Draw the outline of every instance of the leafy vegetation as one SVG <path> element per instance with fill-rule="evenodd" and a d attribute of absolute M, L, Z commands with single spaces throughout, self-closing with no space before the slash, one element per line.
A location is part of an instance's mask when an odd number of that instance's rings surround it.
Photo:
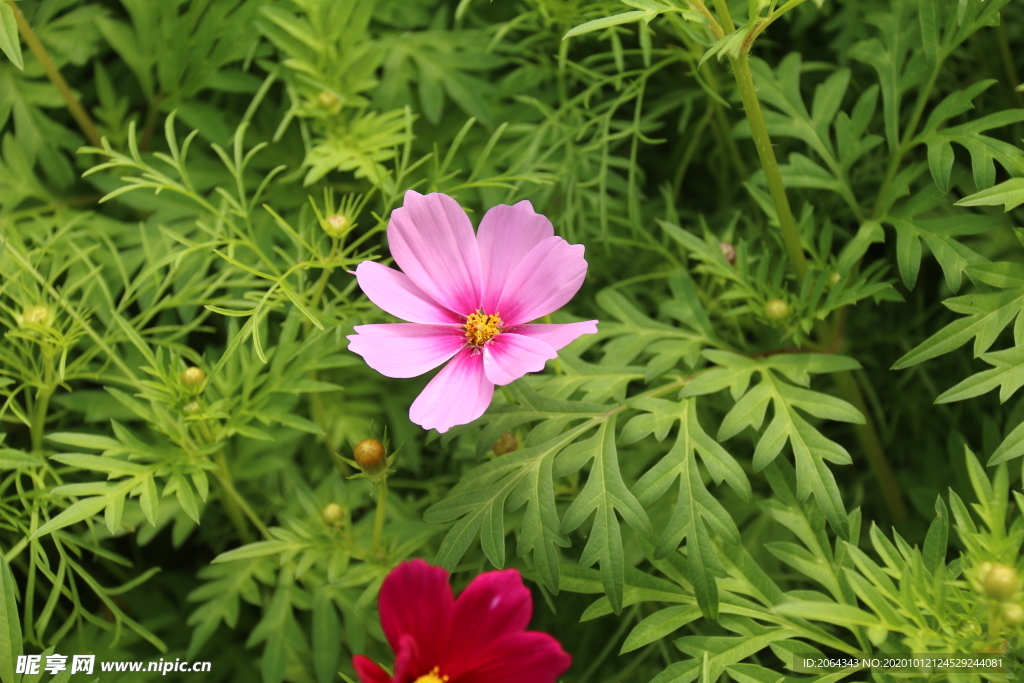
<path fill-rule="evenodd" d="M 209 681 L 351 681 L 353 653 L 390 662 L 374 606 L 381 581 L 398 562 L 418 556 L 448 568 L 459 586 L 492 567 L 520 568 L 537 596 L 533 627 L 556 635 L 575 659 L 564 681 L 701 682 L 1007 680 L 1005 673 L 801 669 L 801 658 L 920 653 L 1015 657 L 1024 636 L 1023 556 L 1024 356 L 1024 95 L 1023 6 L 1005 0 L 513 0 L 25 0 L 0 6 L 0 680 L 51 680 L 14 673 L 19 654 L 92 653 L 105 660 L 210 660 Z M 451 194 L 478 220 L 490 206 L 528 199 L 568 241 L 585 245 L 590 268 L 584 290 L 553 321 L 600 320 L 598 334 L 581 337 L 545 369 L 500 390 L 483 418 L 438 437 L 410 423 L 407 408 L 426 380 L 384 379 L 346 349 L 353 325 L 390 320 L 361 294 L 350 271 L 364 259 L 389 260 L 384 230 L 407 189 Z M 352 449 L 368 437 L 387 445 L 388 483 L 359 474 Z M 103 681 L 153 675 L 107 673 Z"/>

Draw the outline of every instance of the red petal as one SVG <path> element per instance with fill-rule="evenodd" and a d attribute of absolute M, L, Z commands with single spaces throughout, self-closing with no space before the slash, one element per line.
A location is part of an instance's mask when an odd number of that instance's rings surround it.
<path fill-rule="evenodd" d="M 378 604 L 382 628 L 392 648 L 396 653 L 396 681 L 399 680 L 399 660 L 405 658 L 419 661 L 401 662 L 411 670 L 423 670 L 419 673 L 425 673 L 437 664 L 442 645 L 448 641 L 455 606 L 447 574 L 444 570 L 417 559 L 401 564 L 389 573 L 381 588 Z M 412 641 L 414 654 L 410 654 L 410 644 L 404 641 L 403 635 Z"/>
<path fill-rule="evenodd" d="M 477 576 L 459 596 L 455 604 L 455 613 L 448 647 L 443 653 L 439 664 L 442 672 L 456 679 L 476 663 L 476 654 L 487 651 L 499 640 L 524 631 L 532 615 L 532 596 L 529 590 L 524 586 L 519 572 L 515 570 L 487 572 Z"/>
<path fill-rule="evenodd" d="M 453 679 L 460 683 L 552 683 L 571 666 L 571 658 L 561 647 L 558 641 L 546 633 L 538 632 L 524 632 L 508 636 L 492 643 L 486 650 L 478 653 L 465 652 L 464 656 L 473 658 L 473 666 Z"/>
<path fill-rule="evenodd" d="M 356 655 L 353 659 L 353 664 L 360 682 L 361 683 L 391 683 L 391 677 L 377 664 L 368 658 L 362 655 Z"/>

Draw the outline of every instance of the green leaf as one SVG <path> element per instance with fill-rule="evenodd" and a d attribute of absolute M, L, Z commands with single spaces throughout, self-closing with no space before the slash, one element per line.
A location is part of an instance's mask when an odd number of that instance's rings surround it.
<path fill-rule="evenodd" d="M 633 628 L 620 650 L 620 654 L 624 654 L 664 638 L 676 630 L 700 617 L 702 613 L 699 607 L 694 605 L 679 605 L 666 608 L 658 611 L 644 619 Z"/>
<path fill-rule="evenodd" d="M 0 680 L 4 683 L 15 683 L 18 679 L 15 673 L 15 665 L 18 658 L 23 652 L 23 642 L 21 624 L 17 603 L 18 587 L 10 567 L 3 553 L 0 551 Z"/>
<path fill-rule="evenodd" d="M 896 361 L 892 369 L 903 369 L 954 350 L 974 339 L 974 356 L 980 356 L 993 344 L 1003 329 L 1013 321 L 1024 307 L 1024 288 L 1014 288 L 1001 291 L 954 297 L 943 302 L 950 310 L 967 315 L 951 323 Z"/>
<path fill-rule="evenodd" d="M 855 626 L 863 626 L 867 627 L 884 625 L 875 616 L 856 607 L 836 603 L 831 601 L 825 602 L 802 600 L 793 600 L 774 607 L 776 611 L 785 615 L 842 626 L 851 629 Z"/>
<path fill-rule="evenodd" d="M 55 531 L 90 518 L 102 511 L 110 501 L 110 495 L 85 498 L 74 503 L 59 514 L 38 528 L 31 538 L 39 538 Z"/>
<path fill-rule="evenodd" d="M 294 549 L 294 544 L 283 540 L 267 540 L 251 543 L 241 547 L 221 553 L 212 560 L 213 564 L 245 560 L 279 554 L 288 550 Z"/>
<path fill-rule="evenodd" d="M 5 469 L 22 469 L 40 467 L 45 463 L 42 459 L 21 451 L 10 449 L 0 448 L 0 468 Z"/>
<path fill-rule="evenodd" d="M 586 483 L 563 517 L 561 527 L 562 533 L 568 534 L 580 527 L 591 515 L 596 515 L 580 560 L 581 566 L 588 567 L 599 562 L 604 587 L 615 613 L 621 612 L 622 606 L 625 560 L 621 534 L 616 513 L 620 514 L 629 525 L 645 536 L 652 534 L 650 522 L 643 508 L 622 480 L 615 441 L 615 416 L 611 416 L 607 421 L 602 423 L 593 437 L 573 445 L 561 453 L 556 464 L 559 474 L 565 474 L 578 470 L 589 461 L 594 460 Z"/>
<path fill-rule="evenodd" d="M 123 449 L 124 447 L 120 442 L 115 439 L 98 435 L 66 432 L 49 433 L 46 437 L 47 440 L 63 445 L 90 450 L 97 450 L 102 451 Z"/>
<path fill-rule="evenodd" d="M 641 20 L 648 21 L 657 14 L 649 11 L 636 10 L 592 20 L 579 25 L 571 29 L 563 36 L 563 40 L 576 36 L 611 27 Z"/>
<path fill-rule="evenodd" d="M 18 69 L 24 71 L 24 66 L 16 19 L 14 9 L 5 2 L 0 4 L 0 49 L 14 65 Z"/>
<path fill-rule="evenodd" d="M 1000 386 L 999 401 L 1004 404 L 1024 383 L 1024 345 L 1009 349 L 983 354 L 979 357 L 994 368 L 976 374 L 966 379 L 944 392 L 935 400 L 936 404 L 963 400 L 984 394 Z"/>
<path fill-rule="evenodd" d="M 341 626 L 337 611 L 327 590 L 322 589 L 317 591 L 313 598 L 311 638 L 312 642 L 313 664 L 318 683 L 330 683 L 335 679 L 341 654 L 342 641 Z"/>
<path fill-rule="evenodd" d="M 753 465 L 757 471 L 769 465 L 789 441 L 796 463 L 798 496 L 803 499 L 813 493 L 831 526 L 845 538 L 848 532 L 848 521 L 835 480 L 825 461 L 843 464 L 851 462 L 849 454 L 842 446 L 828 439 L 802 417 L 796 409 L 820 418 L 862 423 L 864 418 L 852 405 L 840 399 L 785 383 L 776 373 L 800 384 L 809 384 L 811 373 L 842 371 L 858 365 L 856 361 L 838 356 L 826 356 L 811 354 L 783 354 L 753 360 L 729 352 L 708 351 L 703 355 L 723 366 L 706 372 L 683 389 L 682 396 L 711 393 L 730 386 L 736 403 L 723 419 L 718 436 L 719 440 L 728 440 L 748 427 L 761 432 L 754 455 Z M 773 406 L 774 416 L 766 429 L 761 429 L 769 405 Z M 753 373 L 760 375 L 762 381 L 748 391 Z"/>
<path fill-rule="evenodd" d="M 970 195 L 958 201 L 957 206 L 983 206 L 1004 205 L 1004 212 L 1009 212 L 1024 203 L 1024 178 L 1012 178 L 996 185 Z"/>
<path fill-rule="evenodd" d="M 925 566 L 934 576 L 941 576 L 939 572 L 947 566 L 945 560 L 947 551 L 949 524 L 949 516 L 948 511 L 940 495 L 935 504 L 936 517 L 930 526 L 925 539 L 922 553 Z"/>

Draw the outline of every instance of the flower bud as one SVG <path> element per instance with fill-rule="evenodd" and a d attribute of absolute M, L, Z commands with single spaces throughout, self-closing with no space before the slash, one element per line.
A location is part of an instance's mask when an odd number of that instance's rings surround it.
<path fill-rule="evenodd" d="M 364 439 L 355 446 L 354 453 L 354 459 L 361 469 L 366 473 L 371 475 L 379 473 L 386 467 L 385 450 L 381 442 L 375 439 Z"/>
<path fill-rule="evenodd" d="M 517 450 L 519 446 L 517 438 L 511 431 L 507 431 L 498 438 L 492 446 L 492 450 L 494 454 L 499 456 L 507 454 Z"/>
<path fill-rule="evenodd" d="M 182 411 L 185 415 L 193 415 L 199 413 L 201 410 L 201 404 L 197 401 L 191 401 L 183 406 Z"/>
<path fill-rule="evenodd" d="M 994 564 L 984 577 L 983 585 L 986 595 L 991 598 L 1002 601 L 1010 599 L 1018 590 L 1018 574 L 1016 570 L 1003 564 Z"/>
<path fill-rule="evenodd" d="M 1007 603 L 1003 605 L 1002 614 L 1005 623 L 1010 626 L 1020 626 L 1024 621 L 1024 607 L 1017 603 Z"/>
<path fill-rule="evenodd" d="M 736 259 L 736 248 L 730 243 L 724 241 L 719 243 L 719 247 L 723 256 L 730 264 L 734 264 Z"/>
<path fill-rule="evenodd" d="M 343 237 L 348 231 L 350 227 L 350 222 L 346 216 L 339 214 L 332 214 L 323 221 L 322 226 L 325 232 L 330 236 L 337 239 Z"/>
<path fill-rule="evenodd" d="M 829 286 L 835 286 L 841 279 L 841 274 L 837 271 L 832 271 L 829 276 L 828 280 Z"/>
<path fill-rule="evenodd" d="M 186 388 L 193 390 L 201 386 L 205 379 L 205 374 L 199 367 L 191 366 L 182 372 L 181 379 Z"/>
<path fill-rule="evenodd" d="M 765 316 L 770 320 L 775 321 L 785 318 L 790 314 L 790 307 L 784 300 L 775 298 L 768 301 L 765 306 L 764 311 Z"/>
<path fill-rule="evenodd" d="M 47 307 L 40 305 L 28 306 L 23 312 L 22 317 L 22 326 L 29 324 L 47 326 L 50 321 L 50 312 Z"/>
<path fill-rule="evenodd" d="M 322 519 L 327 526 L 334 527 L 339 527 L 343 526 L 346 520 L 346 514 L 344 509 L 337 502 L 330 502 L 322 509 Z"/>
<path fill-rule="evenodd" d="M 318 104 L 325 109 L 332 109 L 339 101 L 338 97 L 333 93 L 325 90 L 320 92 L 317 97 Z"/>

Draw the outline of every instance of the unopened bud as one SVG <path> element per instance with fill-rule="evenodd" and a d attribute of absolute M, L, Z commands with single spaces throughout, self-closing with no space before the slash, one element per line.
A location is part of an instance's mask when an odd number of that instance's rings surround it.
<path fill-rule="evenodd" d="M 48 325 L 50 321 L 50 311 L 46 306 L 38 305 L 33 305 L 24 310 L 22 316 L 22 321 L 23 325 L 33 324 L 34 325 Z"/>
<path fill-rule="evenodd" d="M 507 454 L 517 450 L 519 446 L 517 438 L 511 431 L 507 431 L 498 438 L 491 447 L 494 454 L 499 456 Z"/>
<path fill-rule="evenodd" d="M 322 511 L 322 518 L 325 524 L 332 527 L 339 527 L 343 526 L 346 520 L 346 514 L 344 509 L 338 503 L 332 502 L 326 505 Z"/>
<path fill-rule="evenodd" d="M 719 243 L 719 247 L 723 256 L 730 264 L 734 264 L 736 259 L 736 248 L 730 243 L 724 241 Z"/>
<path fill-rule="evenodd" d="M 333 93 L 327 90 L 319 92 L 317 99 L 318 103 L 325 109 L 332 109 L 339 101 L 338 97 Z"/>
<path fill-rule="evenodd" d="M 790 308 L 788 304 L 781 299 L 772 299 L 767 302 L 764 309 L 764 314 L 768 319 L 773 321 L 780 320 L 788 316 L 790 312 Z"/>
<path fill-rule="evenodd" d="M 183 406 L 182 411 L 185 415 L 193 415 L 198 413 L 202 410 L 200 403 L 197 401 L 191 401 Z"/>
<path fill-rule="evenodd" d="M 354 459 L 361 469 L 366 473 L 372 475 L 378 473 L 383 470 L 386 465 L 385 450 L 381 442 L 375 439 L 364 439 L 355 446 L 354 453 Z"/>
<path fill-rule="evenodd" d="M 841 279 L 841 274 L 837 271 L 832 271 L 829 276 L 828 282 L 830 286 L 835 286 Z"/>
<path fill-rule="evenodd" d="M 1006 623 L 1011 626 L 1018 626 L 1024 623 L 1024 607 L 1017 603 L 1007 603 L 1002 607 L 1003 618 Z"/>
<path fill-rule="evenodd" d="M 344 236 L 349 229 L 350 225 L 348 218 L 340 214 L 331 214 L 323 223 L 323 229 L 330 237 L 339 238 Z"/>
<path fill-rule="evenodd" d="M 182 372 L 181 379 L 186 388 L 191 389 L 195 389 L 201 386 L 205 379 L 205 374 L 199 367 L 191 366 Z"/>
<path fill-rule="evenodd" d="M 1019 579 L 1017 571 L 1011 567 L 1003 564 L 994 564 L 984 577 L 983 586 L 987 596 L 996 600 L 1005 601 L 1014 596 L 1017 591 Z"/>

